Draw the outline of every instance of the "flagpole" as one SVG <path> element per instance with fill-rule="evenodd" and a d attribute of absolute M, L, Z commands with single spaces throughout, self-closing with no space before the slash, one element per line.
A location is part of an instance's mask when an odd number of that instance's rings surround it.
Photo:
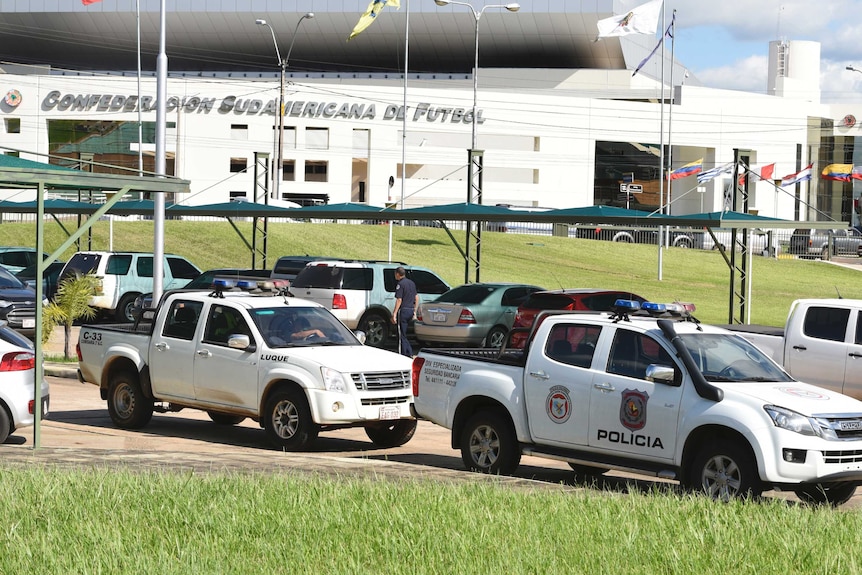
<path fill-rule="evenodd" d="M 661 47 L 661 61 L 660 84 L 661 93 L 660 100 L 660 162 L 659 215 L 661 216 L 664 212 L 665 161 L 664 140 L 664 96 L 665 92 L 664 71 L 665 56 L 664 39 L 666 18 L 664 5 L 662 6 Z M 659 225 L 659 231 L 657 240 L 658 248 L 658 268 L 657 279 L 662 282 L 663 276 L 663 227 Z"/>
<path fill-rule="evenodd" d="M 673 155 L 672 144 L 672 119 L 675 100 L 674 72 L 675 22 L 675 18 L 676 8 L 672 12 L 672 19 L 669 28 L 671 32 L 671 56 L 670 77 L 669 82 L 670 88 L 670 92 L 668 115 L 668 155 L 667 162 L 668 170 L 672 169 L 672 159 Z M 672 201 L 670 184 L 668 182 L 667 195 L 667 206 L 666 211 L 668 215 L 671 215 L 671 209 Z M 670 245 L 669 227 L 665 227 L 665 232 L 664 245 Z M 662 42 L 664 45 L 667 29 L 664 30 L 662 38 Z M 664 57 L 662 64 L 664 68 Z"/>

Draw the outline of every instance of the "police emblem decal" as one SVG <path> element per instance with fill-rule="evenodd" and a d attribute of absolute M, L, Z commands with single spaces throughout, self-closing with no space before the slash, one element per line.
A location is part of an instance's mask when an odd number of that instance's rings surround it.
<path fill-rule="evenodd" d="M 569 391 L 565 386 L 552 386 L 546 400 L 546 411 L 549 417 L 553 422 L 561 424 L 566 422 L 569 418 L 571 414 L 571 403 Z"/>
<path fill-rule="evenodd" d="M 622 397 L 620 409 L 620 422 L 626 428 L 633 431 L 642 429 L 645 427 L 647 415 L 647 403 L 650 396 L 644 391 L 627 389 L 622 392 Z"/>

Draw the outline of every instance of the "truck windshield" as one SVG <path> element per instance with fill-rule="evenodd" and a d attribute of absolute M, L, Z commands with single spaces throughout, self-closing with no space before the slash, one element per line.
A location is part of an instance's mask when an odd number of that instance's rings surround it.
<path fill-rule="evenodd" d="M 354 334 L 326 309 L 314 307 L 276 307 L 250 310 L 250 314 L 269 348 L 304 346 L 337 345 L 360 345 Z"/>
<path fill-rule="evenodd" d="M 718 334 L 701 333 L 697 334 L 686 334 L 679 336 L 703 374 L 708 381 L 756 381 L 783 382 L 794 381 L 789 375 L 776 365 L 761 351 L 742 337 L 732 334 Z"/>

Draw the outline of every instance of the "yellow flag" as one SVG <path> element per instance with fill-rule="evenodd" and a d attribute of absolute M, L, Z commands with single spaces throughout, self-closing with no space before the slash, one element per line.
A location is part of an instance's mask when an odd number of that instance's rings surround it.
<path fill-rule="evenodd" d="M 374 22 L 376 18 L 385 6 L 391 6 L 400 9 L 400 0 L 372 0 L 368 6 L 366 12 L 362 15 L 349 37 L 348 41 L 363 31 Z"/>

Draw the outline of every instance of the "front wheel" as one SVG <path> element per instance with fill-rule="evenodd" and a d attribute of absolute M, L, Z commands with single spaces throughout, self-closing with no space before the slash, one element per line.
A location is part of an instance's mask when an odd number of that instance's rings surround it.
<path fill-rule="evenodd" d="M 123 429 L 137 429 L 143 427 L 150 422 L 154 409 L 153 399 L 145 396 L 136 375 L 129 372 L 120 372 L 113 375 L 110 381 L 107 400 L 109 414 L 114 424 Z"/>
<path fill-rule="evenodd" d="M 484 473 L 507 475 L 513 473 L 520 463 L 521 455 L 514 430 L 510 421 L 498 412 L 488 411 L 476 413 L 467 421 L 462 430 L 460 443 L 463 463 L 467 469 Z"/>
<path fill-rule="evenodd" d="M 236 415 L 213 411 L 207 411 L 208 415 L 213 422 L 219 425 L 231 426 L 239 424 L 246 419 L 245 416 Z"/>
<path fill-rule="evenodd" d="M 494 326 L 489 332 L 485 339 L 485 346 L 483 347 L 497 349 L 501 348 L 506 338 L 508 331 L 501 326 Z"/>
<path fill-rule="evenodd" d="M 417 421 L 414 419 L 402 419 L 395 421 L 369 425 L 365 426 L 365 431 L 370 440 L 377 446 L 385 448 L 397 447 L 406 444 L 414 436 L 417 426 Z"/>
<path fill-rule="evenodd" d="M 838 483 L 811 484 L 803 486 L 795 490 L 795 494 L 804 502 L 819 505 L 828 504 L 834 507 L 840 506 L 850 500 L 855 493 L 857 485 L 855 482 L 836 482 Z"/>
<path fill-rule="evenodd" d="M 358 329 L 366 333 L 366 344 L 375 347 L 381 347 L 385 344 L 389 337 L 389 330 L 390 322 L 381 314 L 372 312 L 363 317 L 360 321 Z"/>
<path fill-rule="evenodd" d="M 4 407 L 0 407 L 0 443 L 5 443 L 9 436 L 11 432 L 11 420 Z"/>
<path fill-rule="evenodd" d="M 756 465 L 748 450 L 729 440 L 719 440 L 704 445 L 694 458 L 690 471 L 690 482 L 693 489 L 700 490 L 712 498 L 725 502 L 735 498 L 749 498 L 759 496 L 763 489 L 760 483 Z"/>
<path fill-rule="evenodd" d="M 320 429 L 312 419 L 308 404 L 302 389 L 276 391 L 268 400 L 266 404 L 264 426 L 270 441 L 277 447 L 292 451 L 301 451 L 307 449 L 316 438 Z"/>

